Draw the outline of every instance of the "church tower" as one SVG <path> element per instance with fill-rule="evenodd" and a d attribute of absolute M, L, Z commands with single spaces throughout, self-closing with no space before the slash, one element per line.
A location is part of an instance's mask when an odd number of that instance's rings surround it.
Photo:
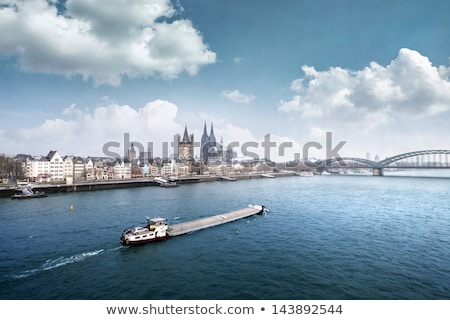
<path fill-rule="evenodd" d="M 186 162 L 190 162 L 194 160 L 194 136 L 193 134 L 189 135 L 187 130 L 187 126 L 185 126 L 185 128 L 182 140 L 181 139 L 179 135 L 178 136 L 178 158 L 182 161 Z"/>
<path fill-rule="evenodd" d="M 130 162 L 136 159 L 136 151 L 134 147 L 133 143 L 131 143 L 131 147 L 128 150 L 127 158 Z"/>

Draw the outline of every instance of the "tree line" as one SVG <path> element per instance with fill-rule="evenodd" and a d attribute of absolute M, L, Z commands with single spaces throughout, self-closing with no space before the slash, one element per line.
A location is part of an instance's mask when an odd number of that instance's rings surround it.
<path fill-rule="evenodd" d="M 15 159 L 7 156 L 3 154 L 0 154 L 0 179 L 4 179 L 13 180 L 23 179 L 24 175 L 22 168 L 21 163 Z"/>

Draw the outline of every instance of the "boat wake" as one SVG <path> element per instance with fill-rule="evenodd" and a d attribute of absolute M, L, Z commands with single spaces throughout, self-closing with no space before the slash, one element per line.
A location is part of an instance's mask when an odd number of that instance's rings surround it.
<path fill-rule="evenodd" d="M 91 251 L 66 257 L 63 256 L 55 259 L 50 259 L 46 261 L 39 267 L 34 269 L 28 270 L 16 275 L 12 275 L 11 278 L 19 279 L 34 275 L 40 272 L 51 270 L 60 267 L 64 266 L 68 264 L 71 264 L 83 261 L 88 258 L 95 256 L 103 252 L 105 250 L 101 249 L 99 250 Z"/>

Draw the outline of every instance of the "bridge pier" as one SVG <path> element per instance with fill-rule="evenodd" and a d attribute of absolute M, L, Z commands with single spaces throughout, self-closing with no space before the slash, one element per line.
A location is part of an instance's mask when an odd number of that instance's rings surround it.
<path fill-rule="evenodd" d="M 383 168 L 373 168 L 373 176 L 384 176 L 384 172 Z"/>

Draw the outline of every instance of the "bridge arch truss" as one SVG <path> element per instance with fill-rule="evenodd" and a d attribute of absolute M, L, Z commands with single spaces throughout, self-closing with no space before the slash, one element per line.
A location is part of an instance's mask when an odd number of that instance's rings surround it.
<path fill-rule="evenodd" d="M 342 158 L 337 158 L 329 159 L 325 160 L 324 165 L 327 167 L 345 168 L 346 167 L 355 167 L 354 165 L 352 166 L 348 164 L 352 162 L 360 165 L 357 167 L 361 167 L 372 168 L 377 167 L 377 162 L 370 160 L 361 158 L 353 157 L 340 157 Z M 346 165 L 342 165 L 343 162 Z"/>
<path fill-rule="evenodd" d="M 380 161 L 374 161 L 366 159 L 354 157 L 345 157 L 329 159 L 323 161 L 320 167 L 339 168 L 353 168 L 357 167 L 362 168 L 368 168 L 379 169 L 388 168 L 396 162 L 406 159 L 419 156 L 430 155 L 450 155 L 450 150 L 441 150 L 437 149 L 435 150 L 427 150 L 415 151 L 401 154 L 390 157 Z"/>
<path fill-rule="evenodd" d="M 405 153 L 393 156 L 385 159 L 377 163 L 377 167 L 382 168 L 384 168 L 395 162 L 405 159 L 417 156 L 432 155 L 448 155 L 450 154 L 450 150 L 424 150 L 420 151 L 417 151 Z"/>

